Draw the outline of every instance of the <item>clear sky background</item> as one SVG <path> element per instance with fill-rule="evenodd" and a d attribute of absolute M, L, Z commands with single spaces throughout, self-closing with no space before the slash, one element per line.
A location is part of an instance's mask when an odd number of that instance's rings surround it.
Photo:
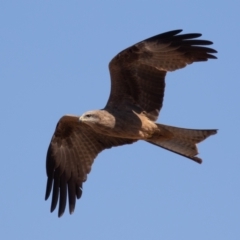
<path fill-rule="evenodd" d="M 0 108 L 1 112 L 0 137 L 1 152 L 0 197 L 0 239 L 46 240 L 51 239 L 118 240 L 157 240 L 161 239 L 168 240 L 236 240 L 240 239 L 240 146 L 239 141 L 240 107 L 239 84 L 240 54 L 240 4 L 238 0 L 220 1 L 207 0 L 197 1 L 190 0 L 132 1 L 9 1 L 0 1 Z M 219 51 L 217 60 L 193 64 L 181 70 L 167 74 L 164 104 L 158 121 L 169 125 L 191 128 L 217 128 L 220 132 L 199 145 L 200 157 L 204 159 L 202 166 L 185 158 L 144 142 L 103 151 L 97 158 L 84 186 L 82 198 L 78 200 L 74 214 L 70 216 L 67 208 L 65 214 L 59 219 L 56 212 L 50 213 L 50 200 L 44 202 L 46 179 L 45 164 L 46 152 L 57 122 L 63 114 L 81 114 L 87 110 L 103 108 L 109 96 L 110 84 L 108 63 L 118 52 L 137 42 L 162 32 L 175 29 L 184 29 L 184 33 L 199 32 L 203 34 L 202 39 L 214 41 L 213 47 Z"/>

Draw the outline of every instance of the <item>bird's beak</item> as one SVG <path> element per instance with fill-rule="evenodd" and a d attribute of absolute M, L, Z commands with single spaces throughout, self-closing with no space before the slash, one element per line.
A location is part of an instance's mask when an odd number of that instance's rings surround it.
<path fill-rule="evenodd" d="M 79 118 L 79 122 L 83 122 L 83 117 L 81 115 Z"/>

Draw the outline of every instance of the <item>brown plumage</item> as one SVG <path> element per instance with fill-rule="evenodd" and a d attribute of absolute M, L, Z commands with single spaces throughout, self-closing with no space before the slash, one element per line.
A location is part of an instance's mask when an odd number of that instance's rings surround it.
<path fill-rule="evenodd" d="M 198 154 L 196 144 L 217 132 L 216 130 L 199 130 L 179 128 L 156 123 L 163 102 L 165 83 L 165 76 L 168 71 L 174 71 L 194 62 L 203 61 L 216 58 L 213 54 L 215 50 L 204 46 L 211 45 L 210 41 L 195 39 L 201 36 L 201 34 L 186 34 L 178 35 L 182 30 L 177 30 L 153 36 L 126 49 L 115 56 L 110 63 L 109 67 L 111 78 L 111 92 L 107 103 L 104 109 L 87 112 L 80 117 L 76 116 L 63 116 L 59 121 L 49 146 L 47 154 L 46 166 L 48 179 L 45 197 L 47 200 L 52 190 L 52 197 L 51 212 L 55 209 L 59 200 L 59 217 L 64 213 L 68 196 L 70 214 L 74 211 L 76 199 L 81 197 L 82 191 L 82 185 L 91 169 L 92 164 L 98 153 L 105 149 L 126 144 L 130 144 L 139 140 L 143 140 L 181 155 L 199 163 L 203 161 L 199 158 L 195 156 Z"/>

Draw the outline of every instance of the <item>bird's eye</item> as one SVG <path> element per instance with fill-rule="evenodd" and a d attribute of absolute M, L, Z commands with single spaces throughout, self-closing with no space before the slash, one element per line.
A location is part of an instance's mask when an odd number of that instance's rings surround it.
<path fill-rule="evenodd" d="M 92 115 L 89 114 L 85 115 L 85 117 L 90 118 L 91 116 Z"/>

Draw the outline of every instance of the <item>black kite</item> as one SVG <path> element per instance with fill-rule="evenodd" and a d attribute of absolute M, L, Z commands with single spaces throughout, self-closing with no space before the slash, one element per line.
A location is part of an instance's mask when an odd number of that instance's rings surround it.
<path fill-rule="evenodd" d="M 216 58 L 213 54 L 215 50 L 204 46 L 211 45 L 210 41 L 195 39 L 202 35 L 194 33 L 178 35 L 182 30 L 176 30 L 154 36 L 138 43 L 126 49 L 115 56 L 110 62 L 109 67 L 111 78 L 111 91 L 109 99 L 106 105 L 102 110 L 90 111 L 80 116 L 63 116 L 59 121 L 49 146 L 47 154 L 46 166 L 48 179 L 45 199 L 47 200 L 52 190 L 52 197 L 51 212 L 55 209 L 59 198 L 59 217 L 64 213 L 68 194 L 69 208 L 70 214 L 74 211 L 76 199 L 81 197 L 82 191 L 82 185 L 91 169 L 93 162 L 96 157 L 102 150 L 121 145 L 134 143 L 139 140 L 143 140 L 181 155 L 199 163 L 203 161 L 199 158 L 195 156 L 198 154 L 196 144 L 202 141 L 211 135 L 216 134 L 217 130 L 199 130 L 179 128 L 156 123 L 160 111 L 163 103 L 165 83 L 165 76 L 168 71 L 174 71 L 194 62 L 205 61 Z"/>

